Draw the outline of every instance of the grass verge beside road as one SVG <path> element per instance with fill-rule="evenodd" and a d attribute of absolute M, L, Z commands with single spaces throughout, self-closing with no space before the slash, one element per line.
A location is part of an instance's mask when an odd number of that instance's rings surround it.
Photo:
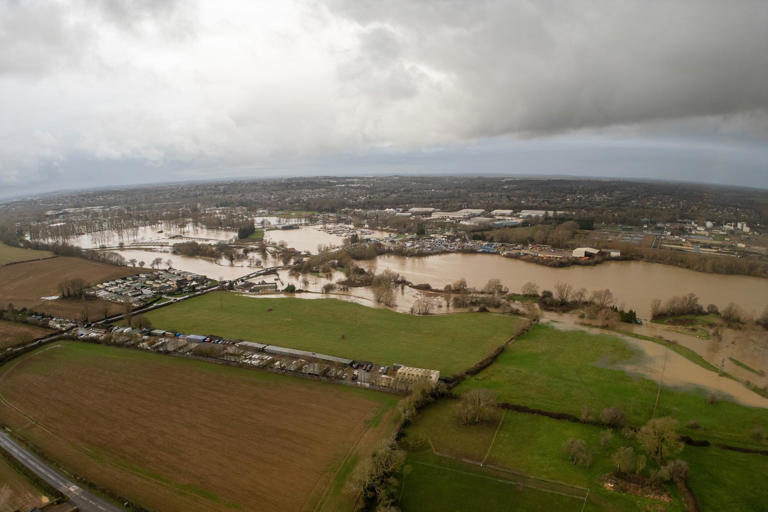
<path fill-rule="evenodd" d="M 4 500 L 0 500 L 0 511 L 30 510 L 34 507 L 40 507 L 53 500 L 55 491 L 47 492 L 37 487 L 31 478 L 27 476 L 21 468 L 23 467 L 8 453 L 0 448 L 0 494 L 5 493 Z"/>

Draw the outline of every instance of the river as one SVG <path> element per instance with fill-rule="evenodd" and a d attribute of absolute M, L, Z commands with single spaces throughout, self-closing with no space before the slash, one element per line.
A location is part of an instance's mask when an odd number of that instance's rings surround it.
<path fill-rule="evenodd" d="M 376 263 L 378 272 L 388 269 L 400 274 L 413 283 L 426 283 L 441 288 L 462 278 L 466 279 L 469 286 L 481 288 L 492 278 L 497 278 L 513 292 L 519 292 L 526 282 L 534 282 L 543 290 L 553 290 L 556 283 L 560 281 L 570 283 L 575 289 L 584 288 L 590 291 L 609 288 L 617 299 L 617 305 L 635 309 L 641 317 L 650 318 L 650 306 L 653 299 L 665 300 L 672 296 L 693 292 L 698 296 L 702 305 L 713 303 L 722 308 L 732 301 L 754 315 L 761 312 L 768 303 L 768 279 L 744 276 L 703 273 L 666 265 L 632 261 L 608 262 L 593 266 L 574 266 L 562 268 L 552 268 L 497 255 L 452 253 L 417 258 L 386 255 L 378 257 Z"/>

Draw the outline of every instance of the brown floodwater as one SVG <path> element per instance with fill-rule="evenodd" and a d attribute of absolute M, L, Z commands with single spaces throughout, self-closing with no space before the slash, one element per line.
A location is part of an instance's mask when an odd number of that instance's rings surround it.
<path fill-rule="evenodd" d="M 319 225 L 305 225 L 295 229 L 279 230 L 269 230 L 265 232 L 265 240 L 276 244 L 284 241 L 287 246 L 302 252 L 318 253 L 318 246 L 333 247 L 342 247 L 345 239 L 353 232 L 357 232 L 362 237 L 370 237 L 380 239 L 387 238 L 390 233 L 372 230 L 356 230 L 350 226 L 331 224 L 325 226 Z"/>
<path fill-rule="evenodd" d="M 202 275 L 218 280 L 222 279 L 229 280 L 235 279 L 259 270 L 263 267 L 247 267 L 247 261 L 237 261 L 234 265 L 230 265 L 228 261 L 222 260 L 217 262 L 208 258 L 182 256 L 170 253 L 170 249 L 160 247 L 153 250 L 141 250 L 129 249 L 109 251 L 119 254 L 128 261 L 136 258 L 137 264 L 144 261 L 144 266 L 148 268 L 153 260 L 158 257 L 162 259 L 162 263 L 159 268 L 164 269 L 168 268 L 166 261 L 171 260 L 172 268 Z"/>
<path fill-rule="evenodd" d="M 621 339 L 638 352 L 637 356 L 628 361 L 620 363 L 615 367 L 632 374 L 637 374 L 661 382 L 663 386 L 678 388 L 700 388 L 719 395 L 727 395 L 728 398 L 747 406 L 754 407 L 768 408 L 768 399 L 756 393 L 739 382 L 704 368 L 674 351 L 654 342 L 586 326 L 578 325 L 570 315 L 560 315 L 548 313 L 545 317 L 553 327 L 564 330 L 580 330 L 596 334 L 607 334 Z"/>
<path fill-rule="evenodd" d="M 665 300 L 675 295 L 695 293 L 703 306 L 712 303 L 722 308 L 732 301 L 754 315 L 768 305 L 768 279 L 744 276 L 702 273 L 667 265 L 632 261 L 609 262 L 594 266 L 574 266 L 562 268 L 551 268 L 497 255 L 452 253 L 417 258 L 386 255 L 378 257 L 376 263 L 378 271 L 388 269 L 398 273 L 414 283 L 426 283 L 441 288 L 462 278 L 472 287 L 483 287 L 491 278 L 497 278 L 513 292 L 518 292 L 526 282 L 534 282 L 543 290 L 553 290 L 557 282 L 568 282 L 576 289 L 585 288 L 589 291 L 609 288 L 617 299 L 617 305 L 635 309 L 639 315 L 646 318 L 650 317 L 650 306 L 653 299 Z"/>

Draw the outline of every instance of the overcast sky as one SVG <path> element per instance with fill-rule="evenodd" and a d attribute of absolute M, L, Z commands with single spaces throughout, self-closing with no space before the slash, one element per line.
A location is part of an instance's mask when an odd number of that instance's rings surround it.
<path fill-rule="evenodd" d="M 320 174 L 466 173 L 544 174 L 659 178 L 768 187 L 768 2 L 728 0 L 654 1 L 643 0 L 531 1 L 231 0 L 0 0 L 0 197 L 56 189 L 193 179 Z"/>

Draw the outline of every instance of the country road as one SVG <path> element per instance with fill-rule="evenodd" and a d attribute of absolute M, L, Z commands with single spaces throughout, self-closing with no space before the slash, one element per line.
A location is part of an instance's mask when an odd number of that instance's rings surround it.
<path fill-rule="evenodd" d="M 110 503 L 71 482 L 15 441 L 4 432 L 0 432 L 0 446 L 8 452 L 22 464 L 48 483 L 59 490 L 68 497 L 70 502 L 78 506 L 81 512 L 121 512 L 125 510 L 121 507 Z"/>

